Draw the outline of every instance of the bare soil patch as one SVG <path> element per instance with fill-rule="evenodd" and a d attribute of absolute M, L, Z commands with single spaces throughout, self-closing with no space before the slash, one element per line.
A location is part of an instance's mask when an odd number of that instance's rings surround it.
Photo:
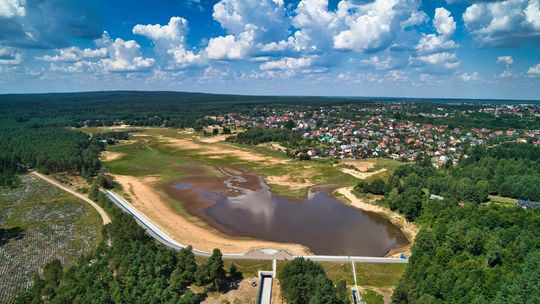
<path fill-rule="evenodd" d="M 280 144 L 276 142 L 271 142 L 269 143 L 264 143 L 257 145 L 259 146 L 268 148 L 275 151 L 286 151 L 287 149 L 283 146 Z"/>
<path fill-rule="evenodd" d="M 108 162 L 120 159 L 120 158 L 124 157 L 125 154 L 124 153 L 108 151 L 104 151 L 101 155 L 101 160 L 105 162 Z"/>
<path fill-rule="evenodd" d="M 167 203 L 166 194 L 158 190 L 156 184 L 160 178 L 155 176 L 151 177 L 139 177 L 115 175 L 116 180 L 122 185 L 124 189 L 129 189 L 125 194 L 125 198 L 129 200 L 133 206 L 174 239 L 184 245 L 191 245 L 197 249 L 211 252 L 215 248 L 219 248 L 225 253 L 242 253 L 257 249 L 272 248 L 287 251 L 297 255 L 304 255 L 309 254 L 309 250 L 303 246 L 295 244 L 287 244 L 237 237 L 229 237 L 212 228 L 202 220 L 194 216 L 187 214 L 181 214 L 176 211 Z"/>
<path fill-rule="evenodd" d="M 257 298 L 259 287 L 257 286 L 254 287 L 249 284 L 249 281 L 252 280 L 258 282 L 258 278 L 252 277 L 250 278 L 246 278 L 239 283 L 237 288 L 224 293 L 217 294 L 216 296 L 211 295 L 204 301 L 202 303 L 210 304 L 211 303 L 229 303 L 233 304 L 240 303 L 255 303 Z"/>
<path fill-rule="evenodd" d="M 341 171 L 354 177 L 360 179 L 366 179 L 372 176 L 386 171 L 385 168 L 379 170 L 373 171 L 369 171 L 374 167 L 374 163 L 363 160 L 347 160 L 340 162 L 347 166 L 347 168 L 342 168 Z"/>
<path fill-rule="evenodd" d="M 268 182 L 267 183 L 286 187 L 292 190 L 297 190 L 306 188 L 310 187 L 314 185 L 314 183 L 305 178 L 296 176 L 296 177 L 289 174 L 281 176 L 269 176 L 264 179 Z"/>
<path fill-rule="evenodd" d="M 225 143 L 215 142 L 211 145 L 201 139 L 183 138 L 185 139 L 167 137 L 163 137 L 159 139 L 166 144 L 173 145 L 179 149 L 198 150 L 198 154 L 208 156 L 214 158 L 226 157 L 231 156 L 247 162 L 254 162 L 270 164 L 284 164 L 289 162 L 289 160 L 284 160 L 268 156 L 263 154 L 234 147 Z"/>
<path fill-rule="evenodd" d="M 201 137 L 199 140 L 204 143 L 213 143 L 222 142 L 226 140 L 230 135 L 215 135 L 217 136 L 207 137 Z"/>

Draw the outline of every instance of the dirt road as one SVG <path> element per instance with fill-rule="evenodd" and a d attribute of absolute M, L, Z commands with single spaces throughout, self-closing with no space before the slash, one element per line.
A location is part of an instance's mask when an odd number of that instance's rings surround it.
<path fill-rule="evenodd" d="M 86 196 L 61 184 L 57 181 L 49 177 L 34 171 L 31 174 L 69 193 L 81 199 L 92 206 L 100 215 L 102 219 L 103 225 L 110 223 L 111 221 L 108 215 L 98 204 L 91 200 Z"/>

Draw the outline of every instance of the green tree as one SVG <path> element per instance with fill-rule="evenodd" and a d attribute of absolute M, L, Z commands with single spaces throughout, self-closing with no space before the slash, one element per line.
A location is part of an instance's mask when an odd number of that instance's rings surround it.
<path fill-rule="evenodd" d="M 197 270 L 197 266 L 195 262 L 195 257 L 192 251 L 192 247 L 189 246 L 180 250 L 177 256 L 177 263 L 175 268 L 171 274 L 169 281 L 170 285 L 174 286 L 178 290 L 183 290 L 192 283 L 194 282 L 195 278 L 195 274 Z"/>
<path fill-rule="evenodd" d="M 385 193 L 385 189 L 386 185 L 383 179 L 379 178 L 374 178 L 369 184 L 368 192 L 378 195 L 382 195 Z"/>
<path fill-rule="evenodd" d="M 338 298 L 341 302 L 345 304 L 349 304 L 351 302 L 350 299 L 349 290 L 347 289 L 347 285 L 345 280 L 341 279 L 343 280 L 339 280 L 336 285 L 336 293 Z"/>
<path fill-rule="evenodd" d="M 339 299 L 335 288 L 332 283 L 327 277 L 325 272 L 321 265 L 302 258 L 296 258 L 285 265 L 278 275 L 281 285 L 282 296 L 285 301 L 290 304 L 313 303 L 342 303 Z"/>
<path fill-rule="evenodd" d="M 237 267 L 233 262 L 230 266 L 229 271 L 229 276 L 232 281 L 237 281 L 242 280 L 243 276 L 241 272 L 238 271 Z"/>

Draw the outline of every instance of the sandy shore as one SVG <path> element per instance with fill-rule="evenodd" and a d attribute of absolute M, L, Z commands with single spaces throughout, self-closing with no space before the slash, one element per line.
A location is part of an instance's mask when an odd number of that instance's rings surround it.
<path fill-rule="evenodd" d="M 229 237 L 215 230 L 198 218 L 187 214 L 181 215 L 168 204 L 164 194 L 159 191 L 155 185 L 159 177 L 138 177 L 118 175 L 114 175 L 116 181 L 122 185 L 125 193 L 122 195 L 127 199 L 142 213 L 153 222 L 177 241 L 186 245 L 191 245 L 197 249 L 211 252 L 214 248 L 219 248 L 224 253 L 244 253 L 254 249 L 261 249 L 270 248 L 284 250 L 296 255 L 306 255 L 311 253 L 307 247 L 296 244 L 288 244 L 245 238 L 233 237 Z"/>
<path fill-rule="evenodd" d="M 409 253 L 419 229 L 415 224 L 406 220 L 403 216 L 384 207 L 368 203 L 354 195 L 353 191 L 353 187 L 345 187 L 334 190 L 341 197 L 346 199 L 352 206 L 365 211 L 377 213 L 382 215 L 389 220 L 396 226 L 400 228 L 403 233 L 410 243 L 410 244 L 390 251 L 386 256 L 394 256 L 403 253 Z"/>

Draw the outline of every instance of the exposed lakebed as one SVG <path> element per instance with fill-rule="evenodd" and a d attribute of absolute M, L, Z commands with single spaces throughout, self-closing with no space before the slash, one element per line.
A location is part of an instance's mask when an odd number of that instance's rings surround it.
<path fill-rule="evenodd" d="M 295 200 L 277 195 L 271 192 L 267 184 L 259 176 L 244 172 L 220 169 L 225 177 L 209 176 L 201 173 L 191 172 L 191 177 L 167 185 L 164 189 L 167 194 L 182 204 L 188 212 L 201 218 L 217 229 L 229 235 L 236 236 L 250 237 L 272 241 L 303 244 L 316 254 L 329 255 L 349 255 L 384 256 L 389 250 L 409 244 L 406 238 L 401 230 L 381 215 L 363 211 L 347 205 L 335 198 L 325 189 L 312 189 L 306 197 L 300 200 Z"/>

